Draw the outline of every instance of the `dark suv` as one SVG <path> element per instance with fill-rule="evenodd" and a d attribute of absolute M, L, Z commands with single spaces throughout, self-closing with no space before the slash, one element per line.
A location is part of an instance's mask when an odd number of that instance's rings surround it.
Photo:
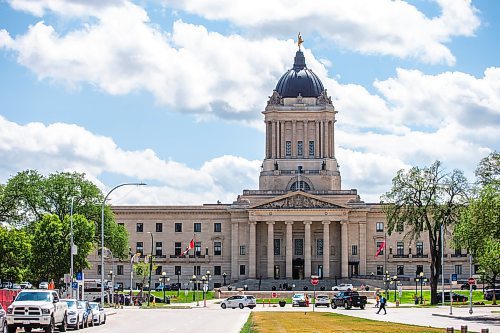
<path fill-rule="evenodd" d="M 469 286 L 468 282 L 464 282 L 462 283 L 461 284 L 460 289 L 463 290 L 469 290 L 470 288 L 470 284 Z M 473 290 L 476 290 L 477 289 L 477 285 L 475 284 L 473 284 L 472 287 Z"/>

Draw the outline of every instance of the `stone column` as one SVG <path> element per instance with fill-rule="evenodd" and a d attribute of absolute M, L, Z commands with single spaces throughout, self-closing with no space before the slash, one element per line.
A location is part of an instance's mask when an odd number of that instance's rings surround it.
<path fill-rule="evenodd" d="M 321 135 L 322 133 L 321 140 L 321 157 L 324 158 L 326 157 L 326 137 L 327 135 L 324 121 L 321 121 L 320 125 L 321 129 Z"/>
<path fill-rule="evenodd" d="M 308 129 L 308 120 L 304 120 L 306 121 L 303 121 L 304 132 L 303 145 L 303 157 L 305 158 L 309 158 L 309 148 Z"/>
<path fill-rule="evenodd" d="M 311 225 L 312 221 L 304 221 L 305 228 L 305 232 L 304 253 L 304 278 L 308 279 L 311 275 Z"/>
<path fill-rule="evenodd" d="M 341 226 L 341 275 L 343 278 L 347 278 L 349 274 L 348 273 L 348 225 L 346 221 L 342 221 L 340 222 Z"/>
<path fill-rule="evenodd" d="M 330 234 L 330 221 L 326 220 L 322 222 L 323 226 L 323 278 L 329 278 L 330 276 L 330 238 L 329 240 Z"/>
<path fill-rule="evenodd" d="M 253 279 L 257 278 L 256 277 L 256 226 L 257 222 L 255 221 L 249 221 L 249 257 L 248 278 Z"/>
<path fill-rule="evenodd" d="M 274 120 L 271 125 L 271 158 L 276 158 L 276 123 Z"/>
<path fill-rule="evenodd" d="M 292 276 L 292 271 L 293 265 L 292 267 L 293 249 L 293 242 L 292 238 L 293 236 L 292 231 L 293 225 L 293 221 L 287 221 L 285 222 L 286 226 L 286 278 L 291 280 Z"/>
<path fill-rule="evenodd" d="M 267 221 L 268 230 L 267 241 L 267 277 L 270 278 L 274 278 L 274 226 L 275 222 L 273 221 Z"/>
<path fill-rule="evenodd" d="M 332 158 L 336 157 L 335 156 L 335 144 L 334 129 L 334 125 L 335 121 L 332 121 L 331 127 L 332 135 L 331 139 L 332 151 Z"/>
<path fill-rule="evenodd" d="M 319 131 L 320 131 L 319 121 L 316 121 L 315 124 L 315 157 L 318 158 L 320 157 L 320 146 L 321 148 L 320 141 L 320 135 Z"/>
<path fill-rule="evenodd" d="M 296 126 L 296 122 L 294 119 L 292 122 L 292 158 L 296 158 L 297 156 L 297 141 Z"/>
<path fill-rule="evenodd" d="M 234 281 L 238 280 L 239 276 L 238 258 L 239 256 L 239 249 L 238 234 L 239 236 L 238 230 L 239 226 L 237 222 L 232 222 L 231 227 L 232 227 L 231 232 L 231 275 L 230 279 Z"/>
<path fill-rule="evenodd" d="M 360 233 L 359 241 L 359 245 L 360 265 L 360 275 L 365 275 L 367 274 L 366 269 L 366 221 L 363 221 L 359 222 L 359 235 Z"/>

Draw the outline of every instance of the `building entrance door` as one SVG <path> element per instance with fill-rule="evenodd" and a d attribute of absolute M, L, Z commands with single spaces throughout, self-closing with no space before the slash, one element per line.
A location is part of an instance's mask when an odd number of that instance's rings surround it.
<path fill-rule="evenodd" d="M 301 258 L 294 258 L 292 264 L 292 278 L 295 279 L 303 279 L 304 277 L 304 260 Z"/>
<path fill-rule="evenodd" d="M 355 262 L 351 263 L 349 263 L 349 269 L 350 277 L 359 275 L 359 263 Z"/>
<path fill-rule="evenodd" d="M 279 265 L 275 265 L 274 268 L 274 279 L 279 279 L 280 277 L 280 267 Z"/>

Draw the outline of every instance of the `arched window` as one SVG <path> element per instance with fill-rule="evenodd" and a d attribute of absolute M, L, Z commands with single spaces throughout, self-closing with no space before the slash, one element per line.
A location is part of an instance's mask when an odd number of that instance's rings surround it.
<path fill-rule="evenodd" d="M 301 190 L 304 191 L 309 191 L 311 190 L 309 185 L 307 182 L 303 181 L 297 181 L 293 183 L 290 189 L 291 189 L 291 191 Z"/>

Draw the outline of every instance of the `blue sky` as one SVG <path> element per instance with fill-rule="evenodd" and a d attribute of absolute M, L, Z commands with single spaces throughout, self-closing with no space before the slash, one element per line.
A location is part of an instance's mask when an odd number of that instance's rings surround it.
<path fill-rule="evenodd" d="M 292 65 L 297 31 L 302 33 L 307 64 L 322 80 L 339 112 L 335 135 L 343 189 L 357 188 L 363 200 L 373 202 L 390 187 L 390 182 L 397 170 L 415 165 L 429 165 L 438 158 L 448 169 L 461 168 L 473 182 L 473 172 L 480 159 L 499 147 L 500 119 L 500 28 L 498 22 L 500 3 L 496 1 L 439 0 L 389 1 L 295 1 L 277 0 L 271 5 L 268 1 L 256 0 L 251 2 L 187 0 L 166 1 L 92 0 L 0 0 L 0 183 L 27 167 L 46 174 L 55 171 L 83 171 L 104 190 L 124 181 L 144 181 L 150 186 L 120 191 L 114 198 L 114 203 L 149 204 L 194 204 L 233 201 L 242 190 L 258 188 L 258 175 L 264 152 L 263 109 L 279 77 Z"/>

